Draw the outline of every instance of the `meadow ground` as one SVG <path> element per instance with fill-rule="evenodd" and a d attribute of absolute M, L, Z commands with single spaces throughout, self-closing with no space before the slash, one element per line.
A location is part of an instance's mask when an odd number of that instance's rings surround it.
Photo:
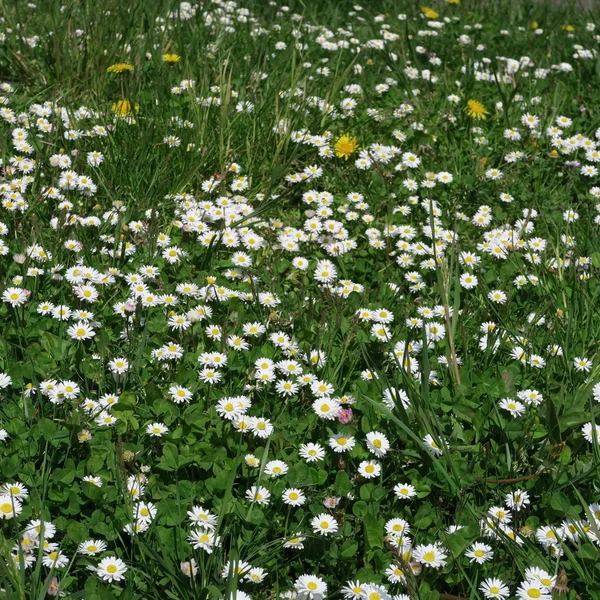
<path fill-rule="evenodd" d="M 342 0 L 161 2 L 156 0 L 67 0 L 0 3 L 0 599 L 42 600 L 48 596 L 92 600 L 515 600 L 600 600 L 600 200 L 600 22 L 594 5 L 520 1 L 432 0 L 427 6 L 410 1 L 370 0 L 361 6 Z"/>

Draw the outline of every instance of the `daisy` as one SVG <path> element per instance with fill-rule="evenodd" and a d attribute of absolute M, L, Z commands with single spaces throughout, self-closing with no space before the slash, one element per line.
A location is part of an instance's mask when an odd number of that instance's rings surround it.
<path fill-rule="evenodd" d="M 290 488 L 283 491 L 282 499 L 285 504 L 293 506 L 302 506 L 306 502 L 306 498 L 303 492 L 299 489 L 294 488 Z"/>
<path fill-rule="evenodd" d="M 384 434 L 374 431 L 366 434 L 367 442 L 367 449 L 375 455 L 375 456 L 380 457 L 384 456 L 388 451 L 390 447 L 390 443 Z"/>
<path fill-rule="evenodd" d="M 408 534 L 410 530 L 410 526 L 404 519 L 398 518 L 388 520 L 385 525 L 385 529 L 388 535 L 396 537 L 402 537 Z"/>
<path fill-rule="evenodd" d="M 528 567 L 525 571 L 525 576 L 527 580 L 532 581 L 538 581 L 546 588 L 548 592 L 552 592 L 556 582 L 556 576 L 551 575 L 546 571 L 540 568 L 536 567 Z"/>
<path fill-rule="evenodd" d="M 215 545 L 219 545 L 220 541 L 220 537 L 216 536 L 214 531 L 199 528 L 191 531 L 187 539 L 195 549 L 201 549 L 210 554 L 212 553 Z"/>
<path fill-rule="evenodd" d="M 303 542 L 305 539 L 305 537 L 297 533 L 283 543 L 283 548 L 301 549 L 305 548 L 304 547 Z"/>
<path fill-rule="evenodd" d="M 161 437 L 167 434 L 169 430 L 163 423 L 151 423 L 146 426 L 146 433 L 153 437 Z"/>
<path fill-rule="evenodd" d="M 365 584 L 363 587 L 362 595 L 361 595 L 364 600 L 392 600 L 391 596 L 383 586 L 374 584 Z"/>
<path fill-rule="evenodd" d="M 325 513 L 321 513 L 313 518 L 310 522 L 314 532 L 326 536 L 336 533 L 338 529 L 338 524 L 336 520 L 331 516 Z"/>
<path fill-rule="evenodd" d="M 424 443 L 435 457 L 443 454 L 443 450 L 433 438 L 430 434 L 427 434 L 423 440 Z"/>
<path fill-rule="evenodd" d="M 412 485 L 404 483 L 398 483 L 394 488 L 394 492 L 399 499 L 403 500 L 412 498 L 417 494 L 416 489 Z"/>
<path fill-rule="evenodd" d="M 94 540 L 90 539 L 80 543 L 78 547 L 78 553 L 89 556 L 93 556 L 100 553 L 104 551 L 107 547 L 105 542 L 101 540 Z"/>
<path fill-rule="evenodd" d="M 129 366 L 127 359 L 123 358 L 116 358 L 109 361 L 108 366 L 112 373 L 123 374 L 128 370 Z"/>
<path fill-rule="evenodd" d="M 44 555 L 42 562 L 43 565 L 49 568 L 62 568 L 66 566 L 69 562 L 69 558 L 60 552 L 60 550 L 52 550 Z"/>
<path fill-rule="evenodd" d="M 325 456 L 325 449 L 318 444 L 311 443 L 307 443 L 302 445 L 299 450 L 299 455 L 303 458 L 309 463 L 323 460 Z"/>
<path fill-rule="evenodd" d="M 216 526 L 218 521 L 218 517 L 212 514 L 207 510 L 200 506 L 193 506 L 191 510 L 187 512 L 189 519 L 194 523 L 204 528 L 210 529 L 214 529 Z"/>
<path fill-rule="evenodd" d="M 387 578 L 390 583 L 395 584 L 402 583 L 402 584 L 406 583 L 406 576 L 403 570 L 396 564 L 392 564 L 386 569 L 385 573 Z M 398 600 L 396 596 L 394 596 L 394 600 Z"/>
<path fill-rule="evenodd" d="M 102 580 L 110 583 L 124 579 L 126 573 L 128 569 L 124 562 L 120 559 L 113 556 L 102 558 L 95 571 Z"/>
<path fill-rule="evenodd" d="M 23 305 L 28 299 L 30 295 L 29 291 L 21 288 L 13 287 L 8 287 L 2 294 L 3 301 L 11 305 L 13 308 L 19 306 Z"/>
<path fill-rule="evenodd" d="M 337 453 L 341 453 L 349 451 L 355 446 L 355 438 L 351 436 L 347 436 L 341 433 L 338 433 L 329 439 L 329 446 Z"/>
<path fill-rule="evenodd" d="M 478 543 L 474 543 L 464 555 L 469 558 L 471 562 L 475 562 L 481 564 L 492 559 L 493 555 L 492 548 L 486 544 Z"/>
<path fill-rule="evenodd" d="M 67 329 L 67 333 L 72 339 L 81 340 L 85 340 L 90 339 L 96 335 L 92 327 L 86 322 L 82 321 L 78 321 L 77 323 L 71 326 Z"/>
<path fill-rule="evenodd" d="M 427 545 L 422 545 L 416 546 L 413 552 L 413 559 L 418 562 L 426 566 L 438 569 L 446 564 L 447 555 L 439 544 L 429 544 Z"/>
<path fill-rule="evenodd" d="M 520 600 L 552 600 L 552 595 L 548 591 L 546 587 L 542 585 L 539 581 L 532 580 L 521 583 L 516 592 L 517 595 Z"/>
<path fill-rule="evenodd" d="M 189 389 L 176 385 L 169 388 L 169 393 L 173 401 L 177 404 L 184 403 L 188 403 L 192 398 L 193 394 Z"/>
<path fill-rule="evenodd" d="M 336 418 L 340 409 L 340 403 L 334 399 L 332 399 L 327 397 L 322 399 L 318 399 L 313 402 L 312 407 L 315 413 L 320 417 L 328 420 L 332 420 Z"/>
<path fill-rule="evenodd" d="M 505 504 L 511 509 L 518 511 L 524 507 L 530 504 L 530 500 L 529 495 L 526 491 L 518 489 L 513 492 L 507 493 L 505 497 Z"/>
<path fill-rule="evenodd" d="M 265 474 L 274 477 L 278 477 L 284 475 L 288 472 L 289 468 L 285 462 L 279 460 L 275 460 L 267 463 L 265 467 Z"/>
<path fill-rule="evenodd" d="M 250 425 L 250 429 L 254 435 L 260 438 L 265 439 L 269 437 L 272 433 L 274 428 L 268 419 L 252 417 Z"/>
<path fill-rule="evenodd" d="M 376 461 L 371 460 L 369 461 L 362 461 L 359 465 L 358 470 L 361 476 L 367 479 L 375 478 L 381 474 L 381 465 Z"/>
<path fill-rule="evenodd" d="M 363 592 L 364 588 L 362 584 L 358 581 L 348 581 L 346 585 L 340 589 L 343 596 L 346 600 L 357 600 L 363 597 Z"/>
<path fill-rule="evenodd" d="M 500 399 L 499 404 L 500 408 L 509 412 L 514 419 L 524 414 L 525 410 L 525 406 L 519 402 L 509 398 L 505 398 L 501 400 Z"/>
<path fill-rule="evenodd" d="M 270 500 L 271 494 L 267 489 L 261 486 L 253 486 L 248 490 L 246 492 L 246 498 L 253 503 L 264 505 L 268 505 Z"/>
<path fill-rule="evenodd" d="M 13 496 L 4 494 L 0 496 L 0 519 L 7 519 L 12 518 L 19 515 L 22 511 L 22 506 L 20 500 Z"/>
<path fill-rule="evenodd" d="M 479 588 L 486 598 L 493 600 L 502 600 L 506 598 L 510 595 L 510 589 L 500 579 L 494 578 L 488 578 L 482 582 Z"/>
<path fill-rule="evenodd" d="M 488 298 L 494 303 L 500 304 L 504 304 L 507 300 L 507 296 L 503 291 L 499 290 L 493 290 L 488 293 Z"/>
<path fill-rule="evenodd" d="M 150 503 L 141 502 L 133 506 L 133 514 L 136 521 L 140 521 L 151 522 L 156 515 L 157 510 L 154 504 Z"/>
<path fill-rule="evenodd" d="M 327 585 L 324 580 L 314 575 L 305 575 L 299 576 L 294 583 L 294 587 L 297 593 L 299 600 L 320 600 L 325 597 L 327 590 Z"/>
<path fill-rule="evenodd" d="M 596 443 L 600 444 L 600 426 L 592 423 L 593 422 L 587 422 L 582 428 L 583 435 L 586 440 L 590 443 L 594 442 L 593 438 L 595 437 Z"/>
<path fill-rule="evenodd" d="M 17 482 L 11 483 L 4 484 L 1 490 L 3 494 L 8 494 L 20 500 L 24 499 L 28 497 L 29 493 L 26 487 L 22 483 Z"/>
<path fill-rule="evenodd" d="M 577 357 L 573 359 L 574 366 L 577 371 L 589 372 L 592 367 L 592 361 L 586 358 Z"/>

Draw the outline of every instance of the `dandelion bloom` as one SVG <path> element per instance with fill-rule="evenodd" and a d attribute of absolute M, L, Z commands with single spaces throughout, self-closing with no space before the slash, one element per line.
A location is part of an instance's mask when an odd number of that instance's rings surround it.
<path fill-rule="evenodd" d="M 111 107 L 112 112 L 121 117 L 130 116 L 135 112 L 135 113 L 139 112 L 139 105 L 137 104 L 132 108 L 131 104 L 128 100 L 122 99 L 112 104 Z"/>
<path fill-rule="evenodd" d="M 436 11 L 428 7 L 423 7 L 422 6 L 421 11 L 426 18 L 431 19 L 436 19 L 440 16 L 439 15 Z"/>
<path fill-rule="evenodd" d="M 351 137 L 347 134 L 344 134 L 338 138 L 334 146 L 334 150 L 336 157 L 346 160 L 358 149 L 358 139 L 355 137 Z"/>
<path fill-rule="evenodd" d="M 464 109 L 469 117 L 473 119 L 480 120 L 485 120 L 489 113 L 486 109 L 484 105 L 480 102 L 476 100 L 471 99 L 467 101 L 467 105 Z"/>
<path fill-rule="evenodd" d="M 107 68 L 107 72 L 112 73 L 119 73 L 117 74 L 123 73 L 127 71 L 133 71 L 134 69 L 133 65 L 132 65 L 128 63 L 117 63 L 112 65 Z"/>

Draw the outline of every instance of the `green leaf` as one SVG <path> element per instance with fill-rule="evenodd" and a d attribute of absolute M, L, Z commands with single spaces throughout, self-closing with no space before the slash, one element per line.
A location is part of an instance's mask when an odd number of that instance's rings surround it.
<path fill-rule="evenodd" d="M 353 504 L 352 509 L 353 514 L 358 517 L 364 517 L 368 512 L 368 507 L 367 503 L 362 500 L 358 500 Z"/>
<path fill-rule="evenodd" d="M 370 514 L 366 514 L 363 520 L 367 544 L 371 548 L 383 548 L 384 527 L 382 523 Z"/>
<path fill-rule="evenodd" d="M 72 521 L 67 528 L 67 537 L 77 544 L 81 542 L 87 537 L 88 533 L 88 529 L 84 524 L 77 522 Z"/>
<path fill-rule="evenodd" d="M 352 491 L 352 485 L 349 478 L 347 472 L 343 471 L 339 471 L 336 476 L 334 487 L 337 494 L 341 496 L 345 496 Z"/>
<path fill-rule="evenodd" d="M 342 545 L 339 554 L 340 558 L 350 558 L 355 555 L 358 549 L 358 542 L 349 540 L 346 540 Z"/>

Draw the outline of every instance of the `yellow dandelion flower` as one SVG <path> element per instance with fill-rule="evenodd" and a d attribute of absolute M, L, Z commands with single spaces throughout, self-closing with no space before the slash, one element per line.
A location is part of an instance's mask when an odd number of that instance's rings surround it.
<path fill-rule="evenodd" d="M 338 138 L 334 146 L 334 150 L 336 157 L 340 158 L 344 158 L 346 161 L 358 148 L 358 139 L 355 137 L 350 137 L 348 134 L 344 134 Z"/>
<path fill-rule="evenodd" d="M 533 30 L 538 29 L 539 25 L 540 24 L 536 21 L 533 21 L 530 25 L 531 29 Z"/>
<path fill-rule="evenodd" d="M 562 24 L 562 29 L 569 32 L 573 32 L 575 30 L 574 26 L 573 26 L 569 24 L 564 24 L 563 26 Z"/>
<path fill-rule="evenodd" d="M 436 19 L 440 16 L 439 15 L 436 11 L 428 7 L 423 7 L 422 6 L 421 11 L 428 19 Z"/>
<path fill-rule="evenodd" d="M 167 53 L 162 55 L 162 58 L 164 62 L 171 64 L 173 64 L 177 63 L 181 60 L 181 56 L 177 54 L 171 53 Z"/>
<path fill-rule="evenodd" d="M 131 116 L 135 111 L 135 113 L 139 112 L 139 106 L 137 103 L 133 109 L 130 102 L 126 99 L 122 99 L 112 104 L 111 108 L 112 112 L 121 117 Z"/>
<path fill-rule="evenodd" d="M 464 110 L 465 110 L 469 117 L 478 120 L 485 120 L 489 113 L 486 109 L 484 105 L 480 102 L 476 100 L 471 99 L 467 101 L 467 105 Z"/>
<path fill-rule="evenodd" d="M 447 0 L 445 1 L 449 4 L 453 4 L 457 5 L 461 3 L 459 2 L 462 0 Z"/>
<path fill-rule="evenodd" d="M 133 71 L 134 69 L 133 65 L 132 65 L 128 63 L 117 63 L 112 65 L 107 68 L 107 72 L 112 73 L 120 73 L 118 74 L 128 71 Z"/>

